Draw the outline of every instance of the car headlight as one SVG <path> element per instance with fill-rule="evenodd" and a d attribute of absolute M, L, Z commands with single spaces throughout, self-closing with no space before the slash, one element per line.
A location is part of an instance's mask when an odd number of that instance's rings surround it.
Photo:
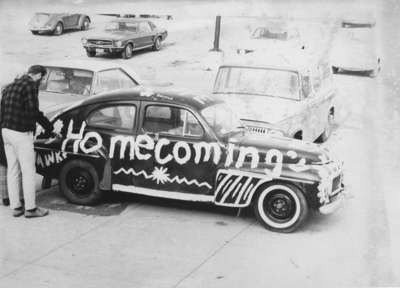
<path fill-rule="evenodd" d="M 114 46 L 119 47 L 123 46 L 122 45 L 122 41 L 119 40 L 114 42 Z"/>
<path fill-rule="evenodd" d="M 87 39 L 86 38 L 82 38 L 81 41 L 83 45 L 87 44 Z"/>

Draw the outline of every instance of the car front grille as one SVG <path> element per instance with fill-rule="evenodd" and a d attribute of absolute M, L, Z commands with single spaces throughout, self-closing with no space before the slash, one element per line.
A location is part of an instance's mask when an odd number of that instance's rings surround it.
<path fill-rule="evenodd" d="M 88 42 L 89 44 L 103 46 L 107 46 L 112 45 L 112 41 L 110 40 L 95 40 L 89 39 Z"/>
<path fill-rule="evenodd" d="M 248 131 L 253 133 L 260 134 L 267 134 L 267 129 L 262 127 L 251 126 L 247 126 Z"/>

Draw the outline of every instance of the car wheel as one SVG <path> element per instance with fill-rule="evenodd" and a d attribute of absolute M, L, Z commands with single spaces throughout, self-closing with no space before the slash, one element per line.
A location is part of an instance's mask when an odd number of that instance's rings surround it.
<path fill-rule="evenodd" d="M 339 68 L 334 66 L 332 66 L 332 71 L 335 75 L 336 74 L 339 72 Z"/>
<path fill-rule="evenodd" d="M 81 28 L 81 30 L 88 30 L 90 25 L 90 22 L 88 18 L 86 17 L 83 22 Z"/>
<path fill-rule="evenodd" d="M 53 34 L 56 35 L 61 35 L 63 32 L 63 24 L 60 22 L 58 22 L 54 30 L 53 29 Z"/>
<path fill-rule="evenodd" d="M 40 33 L 38 31 L 32 30 L 31 29 L 31 33 L 34 35 L 38 35 Z"/>
<path fill-rule="evenodd" d="M 90 57 L 94 57 L 96 55 L 96 51 L 94 50 L 86 50 L 87 56 Z"/>
<path fill-rule="evenodd" d="M 334 114 L 330 113 L 329 113 L 327 121 L 327 123 L 323 132 L 319 137 L 316 142 L 321 143 L 325 142 L 328 140 L 332 133 L 334 118 Z"/>
<path fill-rule="evenodd" d="M 152 47 L 154 51 L 159 51 L 161 48 L 161 38 L 159 37 L 157 37 L 154 42 L 153 47 Z"/>
<path fill-rule="evenodd" d="M 101 199 L 103 195 L 103 191 L 99 189 L 99 178 L 96 170 L 92 164 L 86 161 L 82 160 L 74 159 L 64 165 L 60 173 L 59 180 L 60 190 L 71 203 L 82 205 L 92 205 L 97 203 Z"/>
<path fill-rule="evenodd" d="M 279 232 L 289 233 L 294 231 L 302 225 L 306 219 L 308 214 L 308 205 L 305 197 L 301 191 L 294 185 L 283 183 L 273 183 L 275 184 L 270 184 L 264 187 L 258 194 L 254 203 L 254 211 L 258 220 L 263 226 L 269 230 Z"/>
<path fill-rule="evenodd" d="M 132 44 L 128 43 L 130 44 L 127 44 L 122 52 L 122 58 L 125 59 L 130 59 L 132 57 L 133 53 L 133 48 Z"/>

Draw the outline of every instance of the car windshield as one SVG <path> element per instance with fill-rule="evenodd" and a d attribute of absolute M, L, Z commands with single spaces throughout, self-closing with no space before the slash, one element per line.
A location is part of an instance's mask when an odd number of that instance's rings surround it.
<path fill-rule="evenodd" d="M 113 21 L 113 22 L 106 23 L 105 30 L 106 31 L 123 31 L 138 32 L 138 25 L 137 23 L 121 22 L 117 22 Z"/>
<path fill-rule="evenodd" d="M 93 77 L 93 71 L 69 68 L 53 67 L 47 67 L 48 75 L 47 82 L 42 82 L 39 90 L 44 90 L 49 92 L 64 93 L 80 95 L 86 96 L 90 95 L 91 88 Z"/>
<path fill-rule="evenodd" d="M 243 126 L 239 118 L 231 109 L 231 108 L 224 103 L 219 103 L 221 104 L 216 104 L 203 109 L 201 112 L 202 116 L 204 117 L 206 121 L 216 134 L 218 137 L 222 137 L 228 134 L 238 131 L 242 130 Z"/>
<path fill-rule="evenodd" d="M 35 24 L 35 22 L 38 23 L 46 23 L 48 20 L 50 16 L 50 14 L 46 13 L 36 13 L 33 17 L 30 22 L 31 24 Z"/>
<path fill-rule="evenodd" d="M 214 93 L 235 94 L 235 93 L 274 97 L 278 97 L 293 100 L 300 100 L 299 87 L 299 78 L 296 72 L 272 69 L 248 67 L 220 67 L 214 87 Z"/>

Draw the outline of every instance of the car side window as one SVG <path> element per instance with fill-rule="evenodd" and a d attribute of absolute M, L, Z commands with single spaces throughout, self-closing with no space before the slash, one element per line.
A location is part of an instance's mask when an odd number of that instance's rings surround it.
<path fill-rule="evenodd" d="M 145 132 L 157 133 L 178 136 L 200 137 L 204 134 L 203 129 L 201 125 L 193 114 L 188 110 L 176 107 L 170 106 L 155 105 L 151 105 L 146 107 L 146 109 L 143 124 L 143 128 Z"/>
<path fill-rule="evenodd" d="M 111 106 L 103 107 L 95 110 L 90 113 L 86 121 L 88 126 L 95 127 L 111 129 L 116 129 L 133 130 L 135 123 L 136 107 L 133 105 L 113 105 Z"/>
<path fill-rule="evenodd" d="M 151 32 L 151 29 L 148 23 L 146 22 L 141 22 L 140 25 L 140 31 L 144 33 L 148 33 Z"/>
<path fill-rule="evenodd" d="M 48 73 L 47 82 L 39 87 L 40 90 L 45 90 L 49 92 L 64 93 L 69 93 L 73 94 L 86 96 L 90 95 L 91 86 L 93 77 L 93 71 L 68 68 L 57 68 L 51 69 L 47 68 Z"/>
<path fill-rule="evenodd" d="M 137 86 L 137 84 L 124 72 L 120 69 L 112 69 L 99 72 L 97 76 L 97 79 L 94 90 L 94 94 L 98 94 L 109 91 L 120 89 L 131 88 Z"/>

